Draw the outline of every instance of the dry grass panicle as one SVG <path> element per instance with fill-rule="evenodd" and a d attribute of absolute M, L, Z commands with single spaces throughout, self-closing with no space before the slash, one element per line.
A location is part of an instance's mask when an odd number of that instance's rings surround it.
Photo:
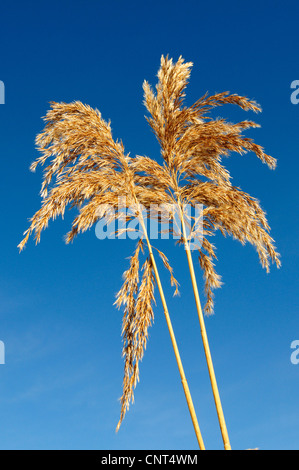
<path fill-rule="evenodd" d="M 205 252 L 208 236 L 213 236 L 217 229 L 224 235 L 229 234 L 243 244 L 248 242 L 255 246 L 262 266 L 269 272 L 270 261 L 280 267 L 279 255 L 276 251 L 273 240 L 269 234 L 270 229 L 265 213 L 256 199 L 232 185 L 230 173 L 221 161 L 233 152 L 243 155 L 248 152 L 252 152 L 273 170 L 276 165 L 276 160 L 265 153 L 264 148 L 242 134 L 246 129 L 260 127 L 254 121 L 247 120 L 236 123 L 231 123 L 222 118 L 213 119 L 210 114 L 213 108 L 229 104 L 236 105 L 245 111 L 261 112 L 261 108 L 256 102 L 245 97 L 227 92 L 218 93 L 210 96 L 207 93 L 189 107 L 184 106 L 185 91 L 190 75 L 192 63 L 185 63 L 181 57 L 176 63 L 167 57 L 162 56 L 155 93 L 148 83 L 144 81 L 144 103 L 150 115 L 147 119 L 161 146 L 162 165 L 156 162 L 140 158 L 138 162 L 139 170 L 145 172 L 151 185 L 155 185 L 156 180 L 162 181 L 158 191 L 163 192 L 165 201 L 171 200 L 180 207 L 182 214 L 184 204 L 203 204 L 203 242 L 199 257 L 200 265 L 204 272 L 207 301 L 205 308 L 207 315 L 213 312 L 212 288 L 221 286 L 220 279 L 215 270 L 210 254 Z"/>
<path fill-rule="evenodd" d="M 137 172 L 136 161 L 124 153 L 124 144 L 113 139 L 110 123 L 104 121 L 100 112 L 80 102 L 69 103 L 51 103 L 51 107 L 44 119 L 46 123 L 45 128 L 36 138 L 37 147 L 41 155 L 30 167 L 34 172 L 38 165 L 44 166 L 49 158 L 51 160 L 44 170 L 41 188 L 41 207 L 30 220 L 30 225 L 18 247 L 23 250 L 30 236 L 34 235 L 36 243 L 40 242 L 42 231 L 47 228 L 50 220 L 64 215 L 66 208 L 77 208 L 79 213 L 73 220 L 71 229 L 64 240 L 69 244 L 78 234 L 90 229 L 104 214 L 108 223 L 123 216 L 123 210 L 134 206 L 136 210 L 135 214 L 126 217 L 127 222 L 135 216 L 141 221 L 141 227 L 145 227 L 143 218 L 148 216 L 147 212 L 153 201 L 160 204 L 164 194 L 157 190 L 156 185 L 150 184 L 146 176 Z M 117 296 L 116 303 L 117 307 L 124 306 L 123 329 L 123 354 L 125 358 L 123 386 L 123 392 L 121 400 L 121 417 L 118 428 L 134 396 L 133 392 L 139 377 L 139 362 L 143 356 L 148 335 L 147 331 L 153 319 L 152 303 L 154 299 L 154 283 L 152 263 L 148 258 L 141 268 L 139 264 L 139 255 L 144 252 L 144 242 L 140 240 L 131 259 L 129 270 L 124 273 L 124 283 Z M 171 273 L 171 283 L 178 289 L 171 267 L 164 257 L 164 265 Z M 139 287 L 139 270 L 143 270 L 142 279 Z M 109 214 L 107 208 L 113 209 Z M 119 230 L 115 235 L 121 235 Z"/>

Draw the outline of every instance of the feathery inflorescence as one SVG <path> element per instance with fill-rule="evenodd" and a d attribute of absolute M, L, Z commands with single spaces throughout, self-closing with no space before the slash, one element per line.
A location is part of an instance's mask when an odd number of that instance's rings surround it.
<path fill-rule="evenodd" d="M 139 253 L 142 246 L 139 241 L 134 254 L 131 258 L 130 267 L 124 274 L 124 283 L 122 288 L 117 295 L 116 306 L 121 307 L 124 303 L 123 334 L 124 341 L 123 354 L 125 361 L 123 389 L 123 394 L 121 398 L 121 414 L 117 429 L 118 430 L 129 406 L 130 401 L 134 401 L 133 391 L 139 379 L 139 362 L 143 357 L 146 345 L 148 334 L 148 329 L 154 318 L 152 304 L 154 301 L 154 276 L 151 261 L 147 258 L 142 267 L 143 274 L 141 282 L 139 285 Z"/>
<path fill-rule="evenodd" d="M 213 311 L 213 289 L 221 286 L 221 280 L 214 267 L 215 247 L 206 239 L 218 230 L 224 235 L 229 234 L 242 243 L 248 242 L 255 246 L 262 266 L 268 271 L 271 261 L 280 266 L 279 256 L 274 247 L 274 241 L 269 234 L 270 227 L 258 200 L 232 185 L 230 173 L 222 163 L 222 158 L 229 156 L 232 151 L 241 155 L 250 151 L 255 153 L 258 158 L 272 169 L 276 167 L 276 160 L 265 153 L 263 148 L 252 140 L 243 136 L 243 131 L 250 128 L 259 127 L 255 122 L 247 120 L 234 124 L 220 118 L 214 119 L 208 114 L 212 109 L 227 104 L 236 105 L 246 111 L 260 112 L 261 108 L 256 102 L 242 96 L 225 92 L 209 96 L 206 94 L 189 107 L 184 106 L 185 90 L 190 76 L 191 62 L 185 63 L 181 56 L 176 63 L 167 57 L 162 56 L 155 92 L 145 80 L 143 85 L 144 93 L 144 103 L 150 115 L 147 119 L 161 147 L 162 164 L 139 156 L 133 164 L 147 174 L 148 181 L 153 187 L 159 181 L 159 190 L 164 192 L 166 203 L 171 201 L 180 207 L 183 215 L 183 205 L 203 204 L 203 236 L 199 256 L 200 265 L 204 273 L 207 302 L 205 306 L 205 312 L 210 315 Z"/>
<path fill-rule="evenodd" d="M 77 101 L 71 104 L 51 102 L 51 107 L 44 119 L 46 123 L 44 130 L 36 138 L 37 147 L 42 155 L 30 166 L 33 172 L 39 164 L 43 165 L 51 159 L 44 171 L 41 193 L 42 200 L 41 207 L 32 217 L 30 226 L 24 233 L 24 238 L 18 246 L 20 250 L 24 248 L 30 235 L 34 235 L 36 243 L 40 242 L 41 233 L 48 225 L 50 220 L 64 215 L 67 206 L 79 209 L 79 214 L 74 218 L 70 232 L 66 235 L 66 243 L 70 242 L 81 232 L 85 232 L 105 215 L 107 223 L 124 216 L 123 209 L 135 207 L 135 213 L 126 216 L 126 222 L 136 216 L 142 222 L 140 226 L 146 228 L 143 220 L 155 194 L 155 201 L 159 201 L 159 192 L 148 185 L 146 177 L 138 174 L 129 155 L 125 155 L 123 143 L 113 140 L 110 124 L 104 121 L 99 111 Z M 124 274 L 124 285 L 118 294 L 116 303 L 119 307 L 124 304 L 123 332 L 123 354 L 125 358 L 123 389 L 121 400 L 121 416 L 118 429 L 133 398 L 133 391 L 139 378 L 139 362 L 142 358 L 148 336 L 148 329 L 153 319 L 152 303 L 154 299 L 154 282 L 152 264 L 148 257 L 140 268 L 139 263 L 140 250 L 144 254 L 144 246 L 141 238 L 131 259 L 130 268 Z M 177 282 L 165 255 L 161 253 L 164 257 L 164 265 L 170 272 L 172 284 L 177 288 Z M 143 272 L 141 282 L 139 286 L 139 270 Z M 112 208 L 110 215 L 106 208 Z"/>

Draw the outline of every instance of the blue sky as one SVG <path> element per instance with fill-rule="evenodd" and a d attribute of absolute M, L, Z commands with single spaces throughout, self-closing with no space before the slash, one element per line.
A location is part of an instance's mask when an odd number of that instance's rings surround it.
<path fill-rule="evenodd" d="M 114 137 L 122 139 L 127 151 L 159 158 L 159 149 L 144 117 L 142 83 L 145 78 L 154 85 L 161 55 L 168 54 L 176 60 L 180 55 L 194 64 L 187 92 L 187 103 L 191 104 L 206 92 L 228 91 L 248 96 L 261 104 L 264 112 L 253 116 L 230 107 L 219 108 L 218 114 L 232 120 L 255 119 L 262 127 L 247 133 L 279 162 L 273 173 L 252 154 L 243 157 L 232 155 L 226 163 L 235 184 L 259 199 L 266 212 L 282 262 L 281 270 L 272 267 L 270 275 L 261 269 L 255 249 L 217 236 L 218 270 L 225 284 L 216 292 L 215 315 L 205 320 L 232 448 L 258 447 L 264 449 L 299 449 L 298 433 L 299 411 L 298 398 L 299 366 L 291 363 L 291 342 L 299 339 L 298 300 L 298 138 L 299 106 L 291 103 L 291 81 L 299 79 L 298 60 L 298 1 L 264 1 L 239 2 L 165 1 L 54 1 L 50 2 L 1 2 L 1 42 L 0 79 L 5 83 L 5 104 L 0 106 L 1 203 L 2 223 L 1 236 L 0 339 L 5 345 L 5 364 L 0 365 L 0 449 L 198 449 L 159 299 L 155 308 L 155 322 L 151 329 L 133 405 L 127 414 L 118 435 L 114 431 L 119 417 L 123 370 L 121 330 L 122 314 L 112 304 L 135 243 L 130 240 L 97 240 L 94 229 L 81 236 L 71 245 L 65 245 L 63 239 L 75 212 L 51 224 L 37 247 L 31 240 L 23 254 L 18 253 L 17 246 L 31 216 L 40 206 L 41 170 L 31 174 L 28 166 L 37 156 L 34 144 L 35 135 L 42 129 L 42 121 L 51 101 L 82 101 L 100 109 L 105 120 L 111 119 Z M 222 444 L 200 337 L 200 333 L 184 252 L 165 240 L 156 244 L 167 252 L 181 286 L 181 297 L 173 299 L 171 290 L 166 288 L 169 309 L 206 448 L 221 449 Z M 197 265 L 199 288 L 203 292 L 202 275 Z M 162 271 L 162 281 L 168 285 L 168 275 Z"/>

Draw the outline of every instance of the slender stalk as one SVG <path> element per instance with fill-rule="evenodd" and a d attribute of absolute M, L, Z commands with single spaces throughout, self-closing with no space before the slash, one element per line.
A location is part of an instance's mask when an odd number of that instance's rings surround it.
<path fill-rule="evenodd" d="M 198 443 L 201 450 L 205 450 L 205 448 L 201 433 L 197 419 L 191 395 L 184 371 L 178 348 L 170 317 L 164 293 L 152 248 L 143 219 L 141 217 L 140 219 L 146 240 L 152 264 L 155 275 L 158 288 L 160 295 L 167 324 L 170 336 L 176 359 L 187 403 L 190 414 Z"/>
<path fill-rule="evenodd" d="M 187 240 L 184 218 L 181 208 L 179 203 L 180 210 L 184 245 L 187 257 L 195 300 L 197 309 L 201 332 L 202 339 L 207 363 L 211 384 L 215 403 L 221 432 L 225 450 L 231 450 L 231 447 L 228 434 L 223 411 L 219 393 L 213 364 L 207 335 L 204 320 L 197 284 L 192 257 L 189 244 Z"/>

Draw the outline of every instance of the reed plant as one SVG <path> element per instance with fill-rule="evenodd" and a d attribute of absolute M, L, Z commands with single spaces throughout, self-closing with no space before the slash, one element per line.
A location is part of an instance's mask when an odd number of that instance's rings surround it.
<path fill-rule="evenodd" d="M 42 201 L 41 207 L 30 220 L 30 226 L 24 233 L 24 238 L 18 246 L 21 252 L 25 246 L 30 235 L 34 236 L 36 243 L 40 242 L 41 232 L 47 227 L 50 220 L 63 215 L 67 207 L 79 209 L 79 214 L 74 218 L 70 232 L 66 235 L 66 243 L 71 242 L 81 232 L 85 232 L 100 219 L 105 216 L 107 224 L 113 221 L 124 217 L 123 209 L 134 209 L 134 214 L 126 212 L 124 228 L 116 233 L 119 237 L 126 229 L 126 224 L 133 218 L 138 218 L 142 231 L 142 235 L 130 260 L 129 268 L 124 273 L 124 283 L 117 295 L 115 304 L 119 307 L 124 307 L 123 324 L 122 328 L 124 365 L 123 392 L 120 400 L 121 404 L 120 420 L 117 426 L 118 430 L 130 405 L 134 400 L 134 390 L 139 379 L 139 364 L 144 354 L 148 337 L 148 330 L 154 318 L 153 307 L 155 300 L 154 285 L 157 284 L 184 391 L 196 436 L 200 449 L 205 449 L 188 384 L 185 375 L 170 317 L 155 258 L 146 227 L 147 210 L 150 206 L 156 189 L 148 186 L 146 177 L 139 175 L 133 166 L 131 157 L 125 154 L 123 143 L 113 139 L 110 123 L 104 121 L 99 111 L 78 101 L 71 103 L 51 103 L 51 108 L 44 118 L 46 124 L 44 130 L 36 138 L 37 149 L 41 152 L 41 156 L 34 161 L 30 168 L 34 172 L 38 164 L 44 166 L 49 158 L 51 160 L 44 170 L 41 192 Z M 174 294 L 178 294 L 178 284 L 165 254 L 158 250 L 164 265 L 170 273 L 170 280 L 175 289 Z M 140 255 L 144 254 L 147 246 L 147 256 L 143 263 L 140 263 Z M 155 194 L 155 202 L 160 198 Z"/>
<path fill-rule="evenodd" d="M 147 120 L 161 147 L 161 162 L 141 156 L 134 161 L 134 166 L 147 175 L 149 187 L 157 187 L 157 194 L 167 203 L 176 205 L 181 220 L 180 241 L 184 246 L 187 258 L 199 321 L 204 349 L 225 450 L 231 449 L 213 365 L 197 283 L 190 244 L 193 239 L 201 238 L 198 253 L 199 263 L 204 275 L 206 302 L 204 310 L 207 315 L 213 314 L 213 289 L 221 287 L 221 278 L 215 270 L 215 246 L 208 240 L 219 230 L 224 236 L 229 235 L 244 244 L 249 241 L 256 249 L 262 266 L 269 272 L 270 261 L 280 267 L 280 260 L 272 239 L 269 234 L 270 228 L 263 210 L 258 200 L 232 184 L 231 175 L 223 163 L 223 157 L 227 157 L 233 152 L 243 155 L 248 152 L 252 152 L 273 170 L 276 165 L 276 160 L 265 153 L 263 147 L 242 134 L 247 129 L 260 126 L 249 119 L 234 124 L 222 118 L 213 118 L 210 113 L 214 108 L 227 104 L 237 105 L 244 111 L 260 112 L 261 108 L 257 103 L 243 96 L 224 92 L 208 96 L 207 93 L 190 106 L 184 105 L 185 91 L 193 64 L 180 57 L 176 63 L 167 56 L 162 56 L 155 91 L 146 80 L 143 85 L 144 93 L 144 103 L 149 114 Z M 185 207 L 202 203 L 201 224 L 194 218 L 186 215 Z"/>

